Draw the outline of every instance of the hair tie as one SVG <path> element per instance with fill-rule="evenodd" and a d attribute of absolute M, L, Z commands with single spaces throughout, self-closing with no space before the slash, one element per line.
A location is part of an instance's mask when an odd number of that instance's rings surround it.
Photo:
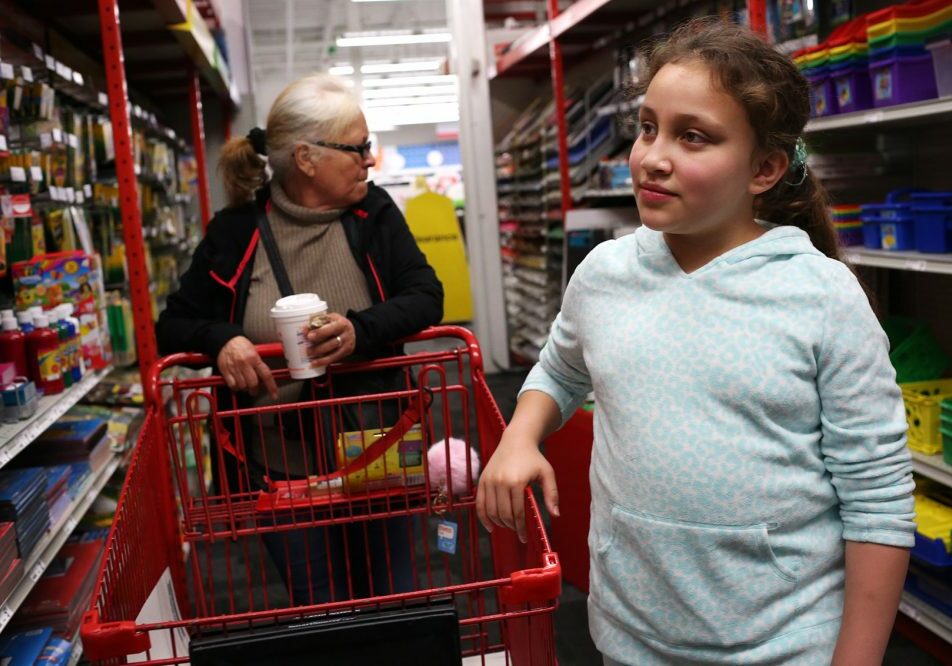
<path fill-rule="evenodd" d="M 254 127 L 249 132 L 246 137 L 257 154 L 262 155 L 267 155 L 267 150 L 266 131 L 258 127 Z"/>
<path fill-rule="evenodd" d="M 795 182 L 787 181 L 783 181 L 789 185 L 795 187 L 801 186 L 806 179 L 808 170 L 806 163 L 808 155 L 805 140 L 801 137 L 796 140 L 793 159 L 790 164 L 789 171 L 795 174 L 798 168 L 801 172 L 799 180 Z"/>

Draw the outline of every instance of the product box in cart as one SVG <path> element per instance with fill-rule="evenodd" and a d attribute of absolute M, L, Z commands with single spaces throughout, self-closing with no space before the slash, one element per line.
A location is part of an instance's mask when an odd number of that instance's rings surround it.
<path fill-rule="evenodd" d="M 403 437 L 388 448 L 384 454 L 373 460 L 364 468 L 355 470 L 346 476 L 343 483 L 345 492 L 360 492 L 390 488 L 423 485 L 425 481 L 423 461 L 424 455 L 423 435 L 420 427 L 416 424 Z M 389 429 L 371 429 L 362 431 L 353 431 L 341 433 L 337 443 L 337 463 L 340 470 L 356 459 L 363 455 L 376 439 L 383 437 Z"/>

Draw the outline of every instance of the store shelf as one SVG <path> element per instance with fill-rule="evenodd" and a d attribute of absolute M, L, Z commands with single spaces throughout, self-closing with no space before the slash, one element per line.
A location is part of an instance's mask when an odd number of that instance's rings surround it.
<path fill-rule="evenodd" d="M 88 374 L 78 383 L 63 393 L 41 397 L 36 412 L 31 418 L 13 423 L 4 423 L 0 428 L 0 468 L 5 465 L 84 396 L 109 373 L 110 368 Z"/>
<path fill-rule="evenodd" d="M 806 126 L 805 133 L 818 133 L 834 130 L 884 125 L 919 124 L 927 122 L 947 121 L 952 119 L 952 98 L 947 97 L 928 101 L 836 115 L 812 120 Z"/>
<path fill-rule="evenodd" d="M 944 462 L 942 454 L 934 455 L 927 455 L 917 451 L 911 450 L 913 469 L 916 473 L 934 480 L 952 488 L 952 467 Z"/>
<path fill-rule="evenodd" d="M 916 272 L 943 274 L 952 274 L 952 254 L 927 254 L 916 252 L 911 252 L 876 250 L 858 247 L 844 248 L 844 256 L 847 261 L 852 264 Z"/>
<path fill-rule="evenodd" d="M 0 608 L 0 632 L 2 632 L 41 576 L 60 550 L 120 464 L 121 457 L 115 454 L 110 461 L 97 475 L 93 476 L 77 494 L 78 501 L 65 514 L 57 524 L 52 526 L 43 538 L 39 541 L 24 565 L 24 577 Z"/>
<path fill-rule="evenodd" d="M 630 188 L 608 189 L 589 189 L 584 191 L 582 195 L 582 199 L 620 198 L 631 198 L 634 202 L 634 195 L 632 189 Z"/>
<path fill-rule="evenodd" d="M 920 599 L 909 593 L 904 591 L 899 606 L 899 611 L 914 621 L 933 632 L 947 642 L 952 643 L 952 618 Z"/>

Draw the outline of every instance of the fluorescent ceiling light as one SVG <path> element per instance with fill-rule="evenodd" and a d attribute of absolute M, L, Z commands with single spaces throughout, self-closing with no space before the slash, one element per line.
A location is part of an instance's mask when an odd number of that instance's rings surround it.
<path fill-rule="evenodd" d="M 403 33 L 361 35 L 345 36 L 336 39 L 336 45 L 341 48 L 346 47 L 377 46 L 432 43 L 449 43 L 451 35 L 447 32 L 419 33 L 401 32 Z"/>
<path fill-rule="evenodd" d="M 455 85 L 457 81 L 456 75 L 434 75 L 430 76 L 408 76 L 373 79 L 362 79 L 362 86 L 365 88 L 378 88 L 422 84 L 451 84 Z"/>
<path fill-rule="evenodd" d="M 455 95 L 457 90 L 455 85 L 446 85 L 444 86 L 414 86 L 402 87 L 398 89 L 368 89 L 363 91 L 364 100 L 401 97 L 436 95 Z"/>
<path fill-rule="evenodd" d="M 402 107 L 409 106 L 423 106 L 433 104 L 458 104 L 458 98 L 454 95 L 442 95 L 444 96 L 420 97 L 407 97 L 386 99 L 370 100 L 365 102 L 364 107 L 369 108 Z"/>
<path fill-rule="evenodd" d="M 384 2 L 403 1 L 401 0 L 352 0 L 352 2 L 360 3 L 361 2 Z"/>
<path fill-rule="evenodd" d="M 350 65 L 340 65 L 336 66 L 333 66 L 329 68 L 328 72 L 333 75 L 340 76 L 348 76 L 354 74 L 354 67 Z"/>
<path fill-rule="evenodd" d="M 376 108 L 368 109 L 366 113 L 367 122 L 371 131 L 384 131 L 376 128 L 380 127 L 458 122 L 459 118 L 459 106 L 455 104 L 439 104 Z"/>
<path fill-rule="evenodd" d="M 435 70 L 442 66 L 442 61 L 438 60 L 428 60 L 426 61 L 413 61 L 389 63 L 384 63 L 368 64 L 361 66 L 360 71 L 364 74 L 397 73 L 402 72 L 428 71 Z"/>

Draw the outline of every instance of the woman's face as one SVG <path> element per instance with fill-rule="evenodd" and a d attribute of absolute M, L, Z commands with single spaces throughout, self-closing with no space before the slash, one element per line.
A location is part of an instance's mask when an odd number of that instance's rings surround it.
<path fill-rule="evenodd" d="M 362 154 L 328 147 L 318 148 L 308 145 L 311 150 L 321 150 L 323 154 L 320 159 L 312 159 L 307 166 L 310 173 L 306 173 L 311 188 L 320 202 L 330 208 L 347 208 L 359 202 L 366 196 L 368 188 L 367 181 L 368 169 L 375 165 L 375 159 L 371 153 Z M 339 136 L 333 137 L 314 137 L 325 141 L 341 144 L 355 145 L 366 144 L 369 133 L 365 119 L 362 115 Z"/>

